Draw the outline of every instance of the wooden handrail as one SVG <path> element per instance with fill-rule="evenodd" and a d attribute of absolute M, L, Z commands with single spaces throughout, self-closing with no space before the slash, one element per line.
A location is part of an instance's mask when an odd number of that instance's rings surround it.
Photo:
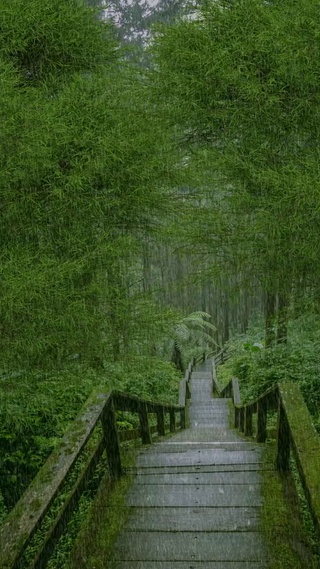
<path fill-rule="evenodd" d="M 105 449 L 106 450 L 110 477 L 117 480 L 122 474 L 120 451 L 120 441 L 137 439 L 141 437 L 143 444 L 152 443 L 151 433 L 156 429 L 150 428 L 148 414 L 155 413 L 157 418 L 156 430 L 159 436 L 165 435 L 165 414 L 169 415 L 170 433 L 176 430 L 176 413 L 180 414 L 180 428 L 186 428 L 186 404 L 190 394 L 189 381 L 196 361 L 193 357 L 180 384 L 178 406 L 147 400 L 117 391 L 92 397 L 87 401 L 79 418 L 74 421 L 54 451 L 49 457 L 18 502 L 8 515 L 0 529 L 0 569 L 18 569 L 23 554 L 58 494 L 80 455 L 90 440 L 98 425 L 101 424 L 103 433 L 82 470 L 68 498 L 59 511 L 30 565 L 34 569 L 42 569 L 46 564 L 65 526 L 73 512 Z M 140 429 L 117 433 L 115 411 L 128 411 L 139 415 Z"/>
<path fill-rule="evenodd" d="M 253 436 L 253 414 L 257 414 L 256 425 L 256 442 L 265 443 L 267 436 L 267 413 L 270 409 L 278 413 L 277 430 L 277 449 L 276 466 L 279 471 L 285 472 L 290 470 L 290 452 L 292 451 L 296 462 L 300 478 L 319 539 L 320 536 L 320 438 L 316 430 L 300 389 L 297 384 L 289 382 L 275 385 L 254 400 L 242 405 L 240 403 L 239 381 L 233 378 L 223 389 L 216 388 L 220 397 L 231 397 L 234 407 L 234 426 L 247 436 Z"/>

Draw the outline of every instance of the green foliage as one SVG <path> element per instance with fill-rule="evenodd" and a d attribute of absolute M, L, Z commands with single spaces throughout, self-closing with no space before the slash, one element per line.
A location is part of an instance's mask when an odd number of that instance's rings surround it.
<path fill-rule="evenodd" d="M 1 406 L 0 411 L 0 452 L 2 459 L 0 465 L 0 491 L 3 497 L 5 507 L 9 509 L 13 506 L 61 437 L 70 423 L 79 413 L 83 403 L 93 391 L 106 392 L 115 388 L 144 398 L 177 403 L 180 376 L 172 364 L 147 357 L 137 357 L 130 361 L 114 363 L 105 363 L 103 371 L 98 372 L 77 363 L 71 364 L 58 372 L 44 373 L 20 373 L 3 375 L 0 381 Z M 125 428 L 136 426 L 136 417 L 125 413 L 125 417 L 120 418 L 120 428 L 125 420 Z"/>
<path fill-rule="evenodd" d="M 215 263 L 221 264 L 221 257 L 230 271 L 230 264 L 237 266 L 248 279 L 255 277 L 269 290 L 289 290 L 292 281 L 303 276 L 317 287 L 320 269 L 319 214 L 319 98 L 316 84 L 319 73 L 319 11 L 316 3 L 311 0 L 273 2 L 236 0 L 232 3 L 200 1 L 195 6 L 193 18 L 185 18 L 170 26 L 160 28 L 154 42 L 156 95 L 165 99 L 180 138 L 179 142 L 189 149 L 191 159 L 203 148 L 201 156 L 211 174 L 211 184 L 206 187 L 211 213 L 207 223 L 197 225 L 190 243 L 207 244 L 207 251 L 219 249 Z"/>
<path fill-rule="evenodd" d="M 147 399 L 176 403 L 178 395 L 179 382 L 181 377 L 172 364 L 168 362 L 146 356 L 139 356 L 123 362 L 105 365 L 105 375 L 112 378 L 114 387 L 128 393 Z"/>
<path fill-rule="evenodd" d="M 166 336 L 159 347 L 160 353 L 168 358 L 172 357 L 174 362 L 174 353 L 178 353 L 181 357 L 184 368 L 187 365 L 193 356 L 197 357 L 205 352 L 213 349 L 216 344 L 210 332 L 216 332 L 216 327 L 208 320 L 212 317 L 205 312 L 199 311 L 190 314 L 184 317 L 176 313 L 175 318 L 167 328 Z"/>
<path fill-rule="evenodd" d="M 27 11 L 22 1 L 8 2 L 4 0 L 0 4 L 2 38 L 0 42 L 0 112 L 4 122 L 0 135 L 0 198 L 7 206 L 1 210 L 0 239 L 1 280 L 0 297 L 1 354 L 5 365 L 12 369 L 58 366 L 73 354 L 79 354 L 83 361 L 92 362 L 111 350 L 109 338 L 117 336 L 117 329 L 125 318 L 127 289 L 118 297 L 119 263 L 126 261 L 128 265 L 136 257 L 145 234 L 174 208 L 167 188 L 177 183 L 180 176 L 176 153 L 172 149 L 169 133 L 150 100 L 148 79 L 143 73 L 123 62 L 109 24 L 96 18 L 96 12 L 78 0 L 29 1 Z"/>
<path fill-rule="evenodd" d="M 262 329 L 251 329 L 247 335 L 241 335 L 230 341 L 228 345 L 232 352 L 232 357 L 222 366 L 218 367 L 218 376 L 224 384 L 229 381 L 231 377 L 239 377 L 241 394 L 244 401 L 253 399 L 275 384 L 281 382 L 294 382 L 298 383 L 317 428 L 320 428 L 320 395 L 319 372 L 320 359 L 319 344 L 320 339 L 319 332 L 319 318 L 315 316 L 304 316 L 298 319 L 289 322 L 289 337 L 287 345 L 279 345 L 268 349 L 261 347 L 257 352 L 247 348 L 257 343 L 263 346 L 261 340 L 263 333 Z"/>
<path fill-rule="evenodd" d="M 0 412 L 0 453 L 2 458 L 0 467 L 1 489 L 5 502 L 8 508 L 12 507 L 44 461 L 53 449 L 58 439 L 63 435 L 66 428 L 78 413 L 82 405 L 98 382 L 98 375 L 93 371 L 77 364 L 59 372 L 51 373 L 21 373 L 2 375 L 0 382 L 1 403 Z"/>
<path fill-rule="evenodd" d="M 99 12 L 87 6 L 80 0 L 33 0 L 28 3 L 28 8 L 23 0 L 1 0 L 0 7 L 0 25 L 2 32 L 0 40 L 0 57 L 12 62 L 19 75 L 20 80 L 23 84 L 37 86 L 44 83 L 48 86 L 56 88 L 61 82 L 68 81 L 72 73 L 93 70 L 114 58 L 113 53 L 116 44 L 113 38 L 110 23 L 93 17 Z"/>

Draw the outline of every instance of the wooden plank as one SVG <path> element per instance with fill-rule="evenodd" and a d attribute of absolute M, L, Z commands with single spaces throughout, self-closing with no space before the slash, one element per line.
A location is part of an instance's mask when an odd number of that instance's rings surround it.
<path fill-rule="evenodd" d="M 146 403 L 140 401 L 139 416 L 140 426 L 142 442 L 144 444 L 151 444 L 152 441 L 149 426 L 147 407 Z"/>
<path fill-rule="evenodd" d="M 118 437 L 120 442 L 125 442 L 137 439 L 141 437 L 141 433 L 140 429 L 132 429 L 130 430 L 118 431 Z"/>
<path fill-rule="evenodd" d="M 171 433 L 175 432 L 176 428 L 176 423 L 175 412 L 171 410 L 170 413 L 170 431 Z"/>
<path fill-rule="evenodd" d="M 244 432 L 245 424 L 245 409 L 243 406 L 241 409 L 240 407 L 239 420 L 239 428 L 240 432 Z"/>
<path fill-rule="evenodd" d="M 180 411 L 180 425 L 181 429 L 185 429 L 186 427 L 186 413 L 185 408 Z"/>
<path fill-rule="evenodd" d="M 140 406 L 142 403 L 146 404 L 148 413 L 155 413 L 161 408 L 163 408 L 164 412 L 168 412 L 172 409 L 179 410 L 179 407 L 175 405 L 169 405 L 165 403 L 149 401 L 149 400 L 142 399 L 136 396 L 127 394 L 119 391 L 113 391 L 112 394 L 115 410 L 127 412 L 135 412 L 139 413 Z"/>
<path fill-rule="evenodd" d="M 121 477 L 122 473 L 120 447 L 116 424 L 116 419 L 112 397 L 110 398 L 103 411 L 101 419 L 102 422 L 104 443 L 107 451 L 107 455 L 109 470 L 111 478 L 117 479 Z"/>
<path fill-rule="evenodd" d="M 165 427 L 164 414 L 163 409 L 160 408 L 157 413 L 157 431 L 159 436 L 165 436 Z"/>
<path fill-rule="evenodd" d="M 266 442 L 267 434 L 267 405 L 266 401 L 262 398 L 260 398 L 257 404 L 257 433 L 256 438 L 257 442 L 262 443 Z"/>
<path fill-rule="evenodd" d="M 276 462 L 278 470 L 285 472 L 290 470 L 290 431 L 286 415 L 283 406 L 281 402 L 279 402 L 278 422 L 277 437 L 277 460 Z"/>
<path fill-rule="evenodd" d="M 291 383 L 279 384 L 279 392 L 284 411 L 288 422 L 292 447 L 296 460 L 301 479 L 316 529 L 320 538 L 320 478 L 319 474 L 320 470 L 320 438 L 316 431 L 299 387 L 295 384 Z"/>
<path fill-rule="evenodd" d="M 102 414 L 106 404 L 110 398 L 110 394 L 96 396 L 88 400 L 83 413 L 70 427 L 58 446 L 48 459 L 19 501 L 7 517 L 0 531 L 0 569 L 7 569 L 15 567 L 19 559 L 44 517 L 75 462 L 92 434 L 95 427 Z"/>
<path fill-rule="evenodd" d="M 113 395 L 113 402 L 115 410 L 119 411 L 132 412 L 139 412 L 140 401 L 138 397 L 126 394 L 118 391 L 114 391 L 112 395 Z"/>
<path fill-rule="evenodd" d="M 233 400 L 234 405 L 240 405 L 241 403 L 240 390 L 239 386 L 239 382 L 237 378 L 233 378 L 232 381 Z"/>
<path fill-rule="evenodd" d="M 184 379 L 180 381 L 179 396 L 179 406 L 184 407 L 186 402 L 186 383 L 185 379 Z"/>
<path fill-rule="evenodd" d="M 244 432 L 245 436 L 252 436 L 253 431 L 252 420 L 252 410 L 251 406 L 246 406 L 245 409 L 244 428 Z"/>
<path fill-rule="evenodd" d="M 73 487 L 69 495 L 69 496 L 54 520 L 41 545 L 41 549 L 36 557 L 30 566 L 30 569 L 41 569 L 45 567 L 53 552 L 56 544 L 61 536 L 88 483 L 93 474 L 100 459 L 105 449 L 103 438 L 101 439 L 87 461 L 79 477 Z"/>

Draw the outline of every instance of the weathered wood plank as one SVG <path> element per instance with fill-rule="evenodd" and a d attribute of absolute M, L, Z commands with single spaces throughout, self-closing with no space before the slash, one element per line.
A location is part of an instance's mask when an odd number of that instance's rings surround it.
<path fill-rule="evenodd" d="M 240 390 L 239 386 L 239 382 L 237 378 L 233 378 L 232 380 L 232 384 L 233 398 L 234 405 L 240 405 L 241 403 Z"/>
<path fill-rule="evenodd" d="M 176 428 L 176 421 L 175 412 L 176 411 L 172 410 L 170 412 L 170 431 L 171 433 L 175 432 Z"/>
<path fill-rule="evenodd" d="M 283 407 L 282 402 L 279 402 L 278 422 L 277 435 L 277 458 L 276 462 L 278 470 L 285 472 L 290 470 L 290 430 L 287 418 Z"/>
<path fill-rule="evenodd" d="M 142 402 L 140 402 L 139 411 L 139 416 L 141 435 L 143 445 L 144 444 L 151 444 L 152 441 L 150 432 L 148 416 L 147 407 L 146 403 Z"/>
<path fill-rule="evenodd" d="M 107 456 L 110 474 L 112 478 L 117 479 L 121 477 L 122 471 L 121 461 L 120 448 L 116 423 L 116 418 L 114 410 L 113 398 L 111 397 L 103 410 L 101 418 L 103 430 L 103 437 L 105 446 L 107 450 Z"/>
<path fill-rule="evenodd" d="M 266 402 L 263 398 L 258 400 L 257 407 L 257 433 L 256 438 L 257 442 L 262 443 L 266 442 L 267 434 L 267 406 Z"/>
<path fill-rule="evenodd" d="M 0 569 L 14 568 L 19 559 L 41 522 L 78 457 L 92 434 L 95 427 L 103 412 L 105 406 L 110 398 L 110 393 L 90 398 L 81 417 L 74 421 L 56 449 L 50 456 L 19 501 L 9 514 L 0 531 Z"/>
<path fill-rule="evenodd" d="M 279 384 L 279 390 L 282 404 L 288 423 L 290 431 L 290 438 L 304 490 L 317 531 L 320 537 L 320 478 L 319 474 L 320 470 L 320 438 L 316 431 L 301 392 L 298 386 L 292 383 Z"/>
<path fill-rule="evenodd" d="M 186 380 L 184 379 L 180 381 L 179 396 L 179 406 L 184 407 L 186 402 Z"/>
<path fill-rule="evenodd" d="M 159 409 L 157 413 L 157 427 L 158 435 L 161 436 L 165 436 L 165 427 L 164 414 L 163 409 Z"/>
<path fill-rule="evenodd" d="M 81 474 L 71 490 L 68 498 L 61 509 L 58 513 L 47 534 L 41 546 L 39 553 L 31 564 L 29 569 L 41 569 L 45 566 L 53 552 L 56 544 L 58 541 L 71 517 L 73 512 L 77 505 L 81 496 L 94 472 L 99 461 L 105 449 L 104 442 L 102 438 L 98 443 L 95 449 L 91 454 L 82 470 Z"/>

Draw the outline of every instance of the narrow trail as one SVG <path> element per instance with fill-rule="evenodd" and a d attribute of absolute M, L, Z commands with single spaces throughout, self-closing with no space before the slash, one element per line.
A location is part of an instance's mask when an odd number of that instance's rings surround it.
<path fill-rule="evenodd" d="M 245 442 L 229 427 L 229 408 L 227 399 L 214 399 L 211 394 L 212 384 L 210 370 L 210 360 L 194 369 L 191 380 L 190 427 L 169 439 L 153 445 L 137 457 L 137 475 L 127 497 L 130 514 L 125 526 L 117 539 L 110 567 L 114 569 L 263 569 L 268 567 L 267 555 L 258 524 L 261 505 L 260 481 L 261 459 L 261 447 L 255 443 Z"/>

